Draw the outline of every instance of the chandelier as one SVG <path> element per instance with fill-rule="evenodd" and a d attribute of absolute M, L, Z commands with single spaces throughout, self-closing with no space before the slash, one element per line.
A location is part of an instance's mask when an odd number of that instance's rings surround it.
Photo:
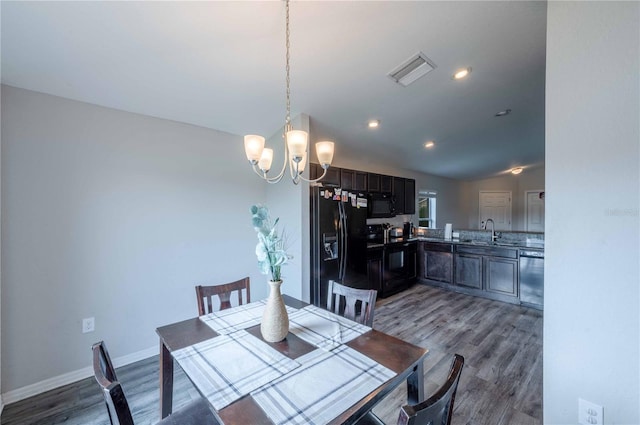
<path fill-rule="evenodd" d="M 285 0 L 286 8 L 286 115 L 283 133 L 284 145 L 284 160 L 281 171 L 277 176 L 271 177 L 267 175 L 271 168 L 273 157 L 273 149 L 265 148 L 265 138 L 258 135 L 244 135 L 244 141 L 245 153 L 255 173 L 269 183 L 274 184 L 280 182 L 284 176 L 288 163 L 291 179 L 296 186 L 301 180 L 308 182 L 317 182 L 323 178 L 331 164 L 334 152 L 334 143 L 330 141 L 322 141 L 315 144 L 317 158 L 323 170 L 323 174 L 319 177 L 312 180 L 304 178 L 302 175 L 308 161 L 308 132 L 300 130 L 294 130 L 291 124 L 290 111 L 290 41 L 289 18 L 289 0 Z"/>

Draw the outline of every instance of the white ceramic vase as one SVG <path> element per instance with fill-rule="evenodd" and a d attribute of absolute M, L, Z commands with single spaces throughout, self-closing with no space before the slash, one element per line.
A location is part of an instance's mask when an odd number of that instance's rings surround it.
<path fill-rule="evenodd" d="M 280 288 L 283 280 L 275 281 L 269 280 L 270 291 L 263 314 L 260 328 L 263 339 L 269 342 L 278 342 L 283 340 L 287 336 L 289 329 L 289 320 L 285 305 L 282 297 Z"/>

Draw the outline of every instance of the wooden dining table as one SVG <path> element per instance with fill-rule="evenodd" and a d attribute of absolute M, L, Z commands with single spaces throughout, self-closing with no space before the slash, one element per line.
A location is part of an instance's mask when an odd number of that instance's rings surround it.
<path fill-rule="evenodd" d="M 354 423 L 393 390 L 406 380 L 407 384 L 407 403 L 414 404 L 424 400 L 423 361 L 428 353 L 427 349 L 412 344 L 374 329 L 372 329 L 344 344 L 391 370 L 395 375 L 347 409 L 338 414 L 329 424 L 349 424 Z M 173 391 L 174 359 L 171 353 L 218 336 L 216 332 L 199 318 L 198 317 L 156 328 L 160 341 L 160 390 L 161 418 L 166 417 L 172 413 Z M 225 425 L 268 424 L 273 423 L 256 402 L 250 393 L 218 411 L 212 405 L 212 410 Z M 275 343 L 267 343 L 272 347 L 289 358 L 294 359 L 319 349 L 290 332 L 283 341 Z M 304 302 L 284 295 L 285 305 L 299 310 L 309 305 Z M 246 329 L 247 332 L 261 340 L 260 327 L 256 325 Z M 326 370 L 327 376 L 331 377 L 331 370 Z"/>

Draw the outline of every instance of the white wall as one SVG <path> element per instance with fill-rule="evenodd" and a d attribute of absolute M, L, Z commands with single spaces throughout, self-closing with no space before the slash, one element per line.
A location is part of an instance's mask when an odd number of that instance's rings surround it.
<path fill-rule="evenodd" d="M 513 175 L 510 173 L 491 178 L 465 182 L 465 198 L 464 205 L 467 206 L 468 218 L 465 227 L 471 229 L 478 229 L 479 225 L 479 191 L 510 191 L 512 194 L 512 230 L 519 231 L 524 231 L 525 227 L 525 199 L 524 192 L 528 190 L 544 190 L 545 186 L 545 166 L 535 166 L 537 167 L 525 168 L 521 174 L 517 175 Z"/>
<path fill-rule="evenodd" d="M 544 424 L 576 424 L 579 397 L 604 406 L 604 424 L 640 424 L 640 353 L 639 246 L 640 240 L 639 207 L 640 201 L 639 148 L 640 2 L 559 2 L 548 2 L 546 98 L 546 193 L 544 363 Z"/>
<path fill-rule="evenodd" d="M 247 166 L 240 136 L 114 110 L 5 86 L 2 91 L 2 341 L 2 390 L 3 394 L 90 366 L 90 344 L 104 338 L 114 358 L 159 347 L 155 327 L 197 315 L 194 284 L 224 282 L 250 275 L 255 300 L 265 279 L 257 270 L 255 254 L 256 236 L 250 224 L 249 205 L 265 201 L 265 188 Z M 96 317 L 96 332 L 81 334 L 81 318 Z M 42 361 L 42 349 L 48 351 L 46 363 Z"/>
<path fill-rule="evenodd" d="M 4 404 L 2 394 L 2 370 L 1 366 L 2 362 L 2 355 L 1 357 L 2 349 L 2 311 L 1 307 L 2 303 L 2 272 L 1 249 L 1 242 L 0 244 L 0 414 L 3 412 Z M 2 171 L 1 161 L 2 155 L 1 156 L 2 147 L 2 138 L 0 135 L 0 223 L 2 222 L 2 203 L 1 199 L 2 189 L 2 177 L 1 179 Z M 0 104 L 0 121 L 1 123 L 2 113 L 1 101 Z M 1 241 L 2 231 L 2 227 L 0 224 L 0 241 Z M 0 97 L 1 99 L 2 86 L 0 86 Z"/>

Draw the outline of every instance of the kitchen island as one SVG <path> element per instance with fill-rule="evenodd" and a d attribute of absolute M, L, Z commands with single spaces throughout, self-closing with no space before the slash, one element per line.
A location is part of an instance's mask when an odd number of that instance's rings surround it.
<path fill-rule="evenodd" d="M 543 287 L 542 276 L 544 256 L 544 242 L 539 238 L 506 239 L 493 242 L 485 239 L 457 239 L 447 240 L 435 237 L 418 237 L 418 282 L 443 288 L 449 290 L 539 309 L 543 309 Z"/>

